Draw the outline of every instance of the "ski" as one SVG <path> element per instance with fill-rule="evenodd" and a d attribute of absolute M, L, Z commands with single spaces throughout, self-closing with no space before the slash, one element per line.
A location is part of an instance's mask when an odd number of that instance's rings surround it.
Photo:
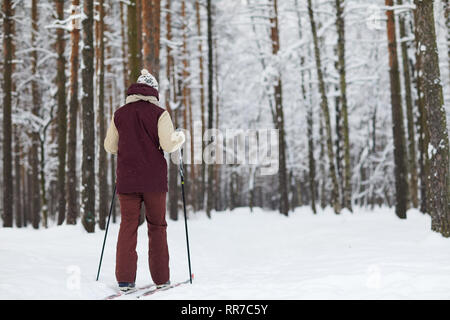
<path fill-rule="evenodd" d="M 112 300 L 125 295 L 129 295 L 144 290 L 151 288 L 155 286 L 153 283 L 142 287 L 136 288 L 125 292 L 119 291 L 115 293 L 104 298 L 103 300 Z"/>
<path fill-rule="evenodd" d="M 180 282 L 168 285 L 161 288 L 155 288 L 145 292 L 137 296 L 138 300 L 140 298 L 154 294 L 160 291 L 164 291 L 177 287 L 181 285 L 186 284 L 191 282 L 191 279 L 187 279 L 187 280 Z"/>

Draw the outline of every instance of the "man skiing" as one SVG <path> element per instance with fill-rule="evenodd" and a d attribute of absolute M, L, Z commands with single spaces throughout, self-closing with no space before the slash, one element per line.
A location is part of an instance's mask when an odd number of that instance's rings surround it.
<path fill-rule="evenodd" d="M 116 253 L 116 278 L 121 291 L 134 290 L 137 265 L 136 243 L 141 206 L 144 202 L 148 229 L 149 247 L 148 255 L 150 272 L 153 281 L 159 288 L 169 284 L 169 257 L 166 232 L 167 224 L 165 219 L 166 209 L 167 177 L 167 165 L 164 155 L 163 150 L 170 153 L 179 149 L 186 139 L 182 131 L 175 131 L 169 113 L 159 106 L 158 82 L 147 70 L 143 69 L 137 81 L 128 88 L 127 93 L 126 104 L 116 110 L 110 123 L 104 143 L 104 147 L 107 152 L 117 155 L 117 176 L 116 185 L 121 211 L 121 220 Z"/>

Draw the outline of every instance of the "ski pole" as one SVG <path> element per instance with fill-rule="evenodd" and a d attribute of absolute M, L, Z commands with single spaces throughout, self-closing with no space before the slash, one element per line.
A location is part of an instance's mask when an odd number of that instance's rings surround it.
<path fill-rule="evenodd" d="M 96 281 L 98 281 L 101 267 L 104 250 L 110 221 L 111 216 L 113 207 L 114 206 L 116 191 L 116 184 L 114 184 L 114 189 L 112 197 L 110 209 L 107 222 L 104 239 L 103 242 L 100 260 L 99 263 L 98 270 L 97 274 Z"/>
<path fill-rule="evenodd" d="M 181 148 L 180 149 L 180 162 L 179 166 L 181 182 L 182 194 L 183 205 L 184 213 L 185 231 L 186 235 L 187 251 L 188 259 L 190 283 L 192 284 L 192 277 L 191 266 L 190 255 L 189 244 L 188 231 L 187 222 L 186 205 L 185 196 L 184 181 L 183 162 L 182 158 L 183 156 L 183 152 Z"/>

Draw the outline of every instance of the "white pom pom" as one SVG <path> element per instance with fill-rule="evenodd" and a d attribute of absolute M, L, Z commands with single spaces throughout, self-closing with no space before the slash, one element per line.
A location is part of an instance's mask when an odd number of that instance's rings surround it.
<path fill-rule="evenodd" d="M 150 74 L 148 70 L 146 69 L 142 69 L 141 71 L 141 75 L 145 76 Z"/>

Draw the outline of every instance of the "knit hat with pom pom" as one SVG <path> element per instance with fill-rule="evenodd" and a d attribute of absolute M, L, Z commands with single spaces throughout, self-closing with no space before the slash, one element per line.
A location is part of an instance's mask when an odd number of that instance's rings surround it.
<path fill-rule="evenodd" d="M 158 90 L 158 83 L 156 79 L 153 75 L 151 75 L 147 69 L 143 69 L 141 70 L 141 74 L 139 77 L 137 81 L 137 83 L 142 83 L 147 85 L 157 90 Z"/>

